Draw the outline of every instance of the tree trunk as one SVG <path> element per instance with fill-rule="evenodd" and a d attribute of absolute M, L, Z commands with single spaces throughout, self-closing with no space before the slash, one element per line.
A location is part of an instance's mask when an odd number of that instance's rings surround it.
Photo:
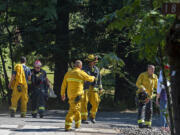
<path fill-rule="evenodd" d="M 8 10 L 8 6 L 9 6 L 7 1 L 6 11 L 5 22 L 5 26 L 8 33 L 9 38 L 8 36 L 9 46 L 10 53 L 11 63 L 12 72 L 14 69 L 14 62 L 13 55 L 12 42 L 12 33 L 10 31 L 8 24 L 9 24 L 8 21 L 8 15 L 9 15 Z"/>
<path fill-rule="evenodd" d="M 60 94 L 60 89 L 64 76 L 67 71 L 68 67 L 69 53 L 68 55 L 69 49 L 69 26 L 68 28 L 69 22 L 69 13 L 68 6 L 69 4 L 67 0 L 58 0 L 57 3 L 57 11 L 58 19 L 56 23 L 56 45 L 54 49 L 54 57 L 55 63 L 54 80 L 54 88 L 55 92 L 58 96 L 59 98 Z"/>
<path fill-rule="evenodd" d="M 172 93 L 173 115 L 175 130 L 175 135 L 180 135 L 180 101 L 180 67 L 180 33 L 180 26 L 179 28 L 180 21 L 176 20 L 176 21 L 171 29 L 168 37 L 167 38 L 167 49 L 166 49 L 168 54 L 171 68 L 171 91 Z"/>
<path fill-rule="evenodd" d="M 127 86 L 128 85 L 124 78 L 120 78 L 118 73 L 117 75 L 116 73 L 115 82 L 115 89 L 114 102 L 117 103 L 119 102 L 117 101 L 124 102 L 127 98 L 128 100 L 127 96 L 128 94 L 126 93 L 128 93 L 126 85 Z"/>
<path fill-rule="evenodd" d="M 10 106 L 11 102 L 11 100 L 10 102 L 11 98 L 11 91 L 8 87 L 9 82 L 7 73 L 6 69 L 5 62 L 2 52 L 1 47 L 0 49 L 0 55 L 3 67 L 4 76 L 5 78 L 5 82 L 6 88 L 8 92 L 8 102 Z"/>
<path fill-rule="evenodd" d="M 171 66 L 171 70 L 172 74 L 174 74 L 171 78 L 171 82 L 172 86 L 171 84 L 172 93 L 172 97 L 174 112 L 173 111 L 174 115 L 174 119 L 175 131 L 175 135 L 180 135 L 180 127 L 179 129 L 180 125 L 180 84 L 179 86 L 180 82 L 180 67 L 178 68 L 172 65 Z M 180 61 L 176 61 L 176 64 L 177 62 L 180 66 Z"/>
<path fill-rule="evenodd" d="M 5 94 L 4 92 L 2 80 L 1 78 L 3 77 L 1 77 L 2 75 L 0 72 L 0 93 L 3 98 Z"/>

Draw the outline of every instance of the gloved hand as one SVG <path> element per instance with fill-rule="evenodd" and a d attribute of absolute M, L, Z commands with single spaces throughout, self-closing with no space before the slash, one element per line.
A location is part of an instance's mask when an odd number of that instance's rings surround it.
<path fill-rule="evenodd" d="M 156 97 L 156 105 L 159 106 L 159 100 L 160 94 L 157 94 Z"/>
<path fill-rule="evenodd" d="M 66 98 L 65 95 L 61 95 L 61 100 L 64 101 L 65 101 Z"/>
<path fill-rule="evenodd" d="M 94 75 L 95 77 L 95 81 L 94 79 L 95 82 L 98 81 L 98 73 L 95 72 Z"/>
<path fill-rule="evenodd" d="M 141 92 L 145 91 L 146 90 L 143 86 L 140 90 L 141 90 Z"/>
<path fill-rule="evenodd" d="M 103 93 L 103 89 L 101 89 L 103 88 L 99 89 L 99 95 L 102 95 Z"/>
<path fill-rule="evenodd" d="M 145 104 L 147 104 L 150 100 L 151 99 L 147 98 L 145 100 Z"/>
<path fill-rule="evenodd" d="M 139 102 L 146 103 L 150 102 L 149 101 L 148 95 L 146 91 L 142 91 L 144 92 L 140 92 L 138 95 L 138 98 Z"/>
<path fill-rule="evenodd" d="M 76 97 L 74 101 L 76 103 L 78 103 L 81 99 L 81 95 L 80 95 Z"/>
<path fill-rule="evenodd" d="M 22 89 L 20 85 L 18 85 L 17 88 L 18 92 L 22 92 Z"/>

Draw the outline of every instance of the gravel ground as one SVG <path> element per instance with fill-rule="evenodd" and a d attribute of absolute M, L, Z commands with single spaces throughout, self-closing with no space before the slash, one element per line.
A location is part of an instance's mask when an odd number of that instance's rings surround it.
<path fill-rule="evenodd" d="M 160 128 L 160 124 L 159 122 L 160 120 L 158 115 L 154 115 L 153 118 L 152 125 L 152 129 L 139 129 L 136 122 L 137 120 L 137 114 L 134 112 L 126 112 L 122 113 L 114 112 L 102 112 L 98 114 L 97 120 L 107 122 L 110 127 L 113 128 L 118 131 L 119 134 L 126 135 L 170 135 L 170 133 L 165 131 Z"/>
<path fill-rule="evenodd" d="M 87 130 L 89 134 L 97 135 L 106 134 L 130 135 L 170 135 L 170 133 L 161 130 L 160 127 L 159 120 L 160 122 L 159 116 L 155 115 L 153 116 L 152 129 L 139 129 L 136 122 L 137 120 L 136 112 L 98 112 L 96 121 L 97 120 L 96 124 L 91 124 L 93 123 L 87 124 L 82 124 L 81 128 L 83 129 L 77 132 L 77 134 L 83 134 Z M 19 114 L 16 115 L 16 118 L 10 118 L 8 114 L 6 113 L 0 113 L 0 125 L 19 125 L 19 127 L 28 126 L 48 126 L 57 127 L 63 129 L 64 127 L 64 121 L 67 111 L 57 110 L 46 111 L 46 115 L 43 119 L 37 118 L 36 119 L 32 118 L 30 114 L 28 114 L 26 118 L 19 118 Z"/>

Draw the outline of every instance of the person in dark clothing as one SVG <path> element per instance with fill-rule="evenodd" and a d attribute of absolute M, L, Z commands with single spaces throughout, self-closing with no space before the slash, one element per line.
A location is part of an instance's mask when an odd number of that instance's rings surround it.
<path fill-rule="evenodd" d="M 49 82 L 47 78 L 46 73 L 42 68 L 41 70 L 41 65 L 42 65 L 40 61 L 38 60 L 36 60 L 34 65 L 34 69 L 31 70 L 32 75 L 31 78 L 31 92 L 32 108 L 32 117 L 35 118 L 37 117 L 37 113 L 39 113 L 41 119 L 42 117 L 43 119 L 45 109 L 45 105 L 47 101 L 48 97 L 48 92 Z"/>

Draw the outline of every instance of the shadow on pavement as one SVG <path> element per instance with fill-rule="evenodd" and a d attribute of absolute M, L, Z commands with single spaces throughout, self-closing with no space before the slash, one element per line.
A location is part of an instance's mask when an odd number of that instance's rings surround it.
<path fill-rule="evenodd" d="M 56 131 L 60 132 L 58 131 L 64 132 L 64 128 L 45 128 L 35 129 L 31 129 L 27 128 L 29 129 L 14 129 L 10 131 L 21 132 L 58 132 Z"/>
<path fill-rule="evenodd" d="M 0 128 L 1 129 L 13 131 L 18 132 L 60 132 L 58 131 L 63 132 L 64 132 L 64 128 L 45 128 L 33 129 L 27 128 L 29 129 L 23 128 L 24 129 L 10 128 Z"/>
<path fill-rule="evenodd" d="M 57 117 L 59 116 L 54 117 L 56 116 L 52 117 L 48 116 L 47 118 L 46 115 L 43 119 L 58 120 L 65 120 L 65 115 L 63 118 L 62 116 L 60 117 L 61 116 Z"/>
<path fill-rule="evenodd" d="M 121 124 L 125 124 L 138 125 L 136 124 L 137 118 L 137 114 L 135 113 L 119 113 L 115 112 L 117 113 L 112 112 L 111 115 L 107 114 L 109 115 L 99 112 L 101 113 L 98 113 L 97 117 L 97 121 L 101 122 L 114 123 L 119 124 L 117 123 Z"/>
<path fill-rule="evenodd" d="M 63 123 L 65 122 L 55 121 L 26 121 L 24 122 L 37 123 Z"/>
<path fill-rule="evenodd" d="M 10 116 L 8 112 L 7 114 L 0 114 L 0 117 Z"/>

